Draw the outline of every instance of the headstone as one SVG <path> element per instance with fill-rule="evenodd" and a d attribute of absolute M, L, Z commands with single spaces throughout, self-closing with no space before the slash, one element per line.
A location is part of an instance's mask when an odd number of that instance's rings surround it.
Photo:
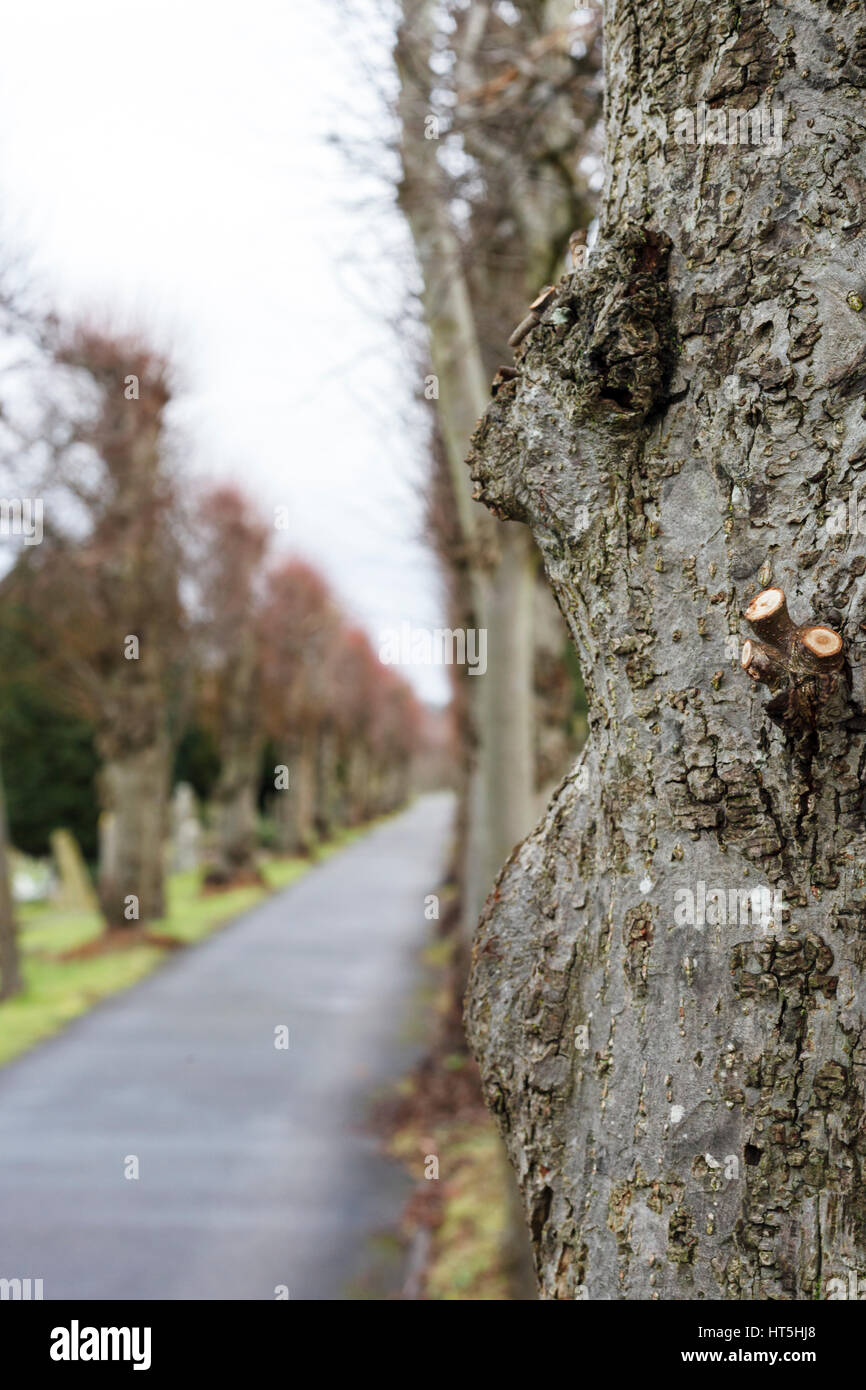
<path fill-rule="evenodd" d="M 73 835 L 68 830 L 60 829 L 51 833 L 50 842 L 58 879 L 54 902 L 61 911 L 79 912 L 97 909 L 97 901 L 81 851 Z"/>
<path fill-rule="evenodd" d="M 201 852 L 201 828 L 198 815 L 196 798 L 192 787 L 185 783 L 179 783 L 175 789 L 171 804 L 171 867 L 173 872 L 185 872 L 195 870 L 199 867 Z"/>

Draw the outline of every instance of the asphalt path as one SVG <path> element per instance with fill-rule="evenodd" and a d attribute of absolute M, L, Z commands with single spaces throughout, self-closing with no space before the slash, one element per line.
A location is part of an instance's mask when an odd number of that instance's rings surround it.
<path fill-rule="evenodd" d="M 203 943 L 178 954 L 144 982 L 105 1003 L 0 1072 L 0 1278 L 42 1279 L 44 1299 L 273 1299 L 278 1288 L 301 1300 L 388 1296 L 400 1285 L 400 1255 L 392 1232 L 410 1180 L 383 1154 L 369 1119 L 371 1098 L 410 1064 L 419 1047 L 418 1006 L 422 948 L 430 933 L 423 900 L 439 883 L 452 824 L 453 800 L 445 792 L 421 799 Z M 275 1047 L 279 1028 L 288 1028 L 288 1049 Z"/>

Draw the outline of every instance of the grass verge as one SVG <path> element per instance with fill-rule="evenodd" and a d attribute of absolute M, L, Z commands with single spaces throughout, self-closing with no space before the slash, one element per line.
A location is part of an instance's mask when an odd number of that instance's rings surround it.
<path fill-rule="evenodd" d="M 60 913 L 49 904 L 27 904 L 17 908 L 24 989 L 15 997 L 0 1004 L 0 1066 L 6 1063 L 90 1009 L 97 1001 L 127 988 L 151 972 L 172 948 L 139 941 L 125 949 L 64 960 L 60 956 L 99 937 L 104 927 L 98 913 Z M 194 872 L 169 875 L 166 884 L 167 912 L 163 918 L 148 925 L 156 933 L 184 946 L 194 944 L 276 892 L 290 885 L 311 868 L 361 835 L 374 824 L 339 833 L 310 858 L 271 858 L 261 863 L 266 885 L 249 885 L 217 894 L 201 894 L 201 874 Z"/>
<path fill-rule="evenodd" d="M 508 1215 L 508 1191 L 504 1152 L 496 1127 L 483 1102 L 477 1068 L 454 1025 L 453 936 L 438 939 L 427 949 L 427 964 L 437 982 L 433 1007 L 433 1039 L 430 1051 L 418 1067 L 401 1081 L 384 1109 L 389 1152 L 402 1162 L 417 1184 L 403 1215 L 403 1232 L 409 1251 L 408 1265 L 416 1271 L 408 1278 L 404 1297 L 428 1300 L 510 1300 L 511 1294 L 504 1256 Z"/>

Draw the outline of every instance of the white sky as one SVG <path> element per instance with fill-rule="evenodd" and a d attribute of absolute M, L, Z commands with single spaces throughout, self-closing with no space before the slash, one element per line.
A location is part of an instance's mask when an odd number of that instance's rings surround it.
<path fill-rule="evenodd" d="M 373 180 L 323 140 L 336 130 L 374 146 L 388 131 L 334 0 L 154 0 L 137 7 L 114 0 L 31 0 L 5 7 L 0 44 L 0 203 L 5 237 L 30 251 L 30 262 L 62 311 L 93 310 L 142 324 L 175 350 L 185 389 L 178 413 L 195 471 L 239 480 L 267 513 L 287 505 L 291 529 L 276 533 L 276 545 L 305 555 L 323 569 L 346 606 L 377 642 L 380 629 L 407 621 L 419 626 L 447 626 L 436 568 L 423 542 L 424 441 L 413 405 L 417 377 L 381 312 L 396 313 L 412 272 L 406 232 Z M 442 669 L 407 668 L 405 673 L 426 698 L 448 698 Z M 383 42 L 380 61 L 387 81 L 389 56 Z"/>

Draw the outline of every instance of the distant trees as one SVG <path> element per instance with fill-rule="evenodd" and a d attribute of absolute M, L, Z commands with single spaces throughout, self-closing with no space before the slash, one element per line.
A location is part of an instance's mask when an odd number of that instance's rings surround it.
<path fill-rule="evenodd" d="M 162 915 L 164 908 L 163 846 L 173 752 L 182 717 L 184 616 L 180 599 L 181 548 L 176 526 L 177 493 L 165 443 L 165 412 L 171 397 L 168 361 L 141 340 L 80 324 L 58 338 L 53 357 L 65 374 L 70 400 L 64 442 L 54 450 L 53 483 L 67 524 L 50 526 L 43 545 L 24 554 L 12 587 L 25 600 L 50 678 L 63 683 L 68 702 L 91 721 L 99 760 L 98 791 L 100 807 L 99 898 L 108 927 L 121 928 Z"/>
<path fill-rule="evenodd" d="M 347 824 L 355 824 L 367 818 L 374 806 L 377 792 L 374 767 L 377 751 L 377 730 L 374 715 L 381 702 L 382 687 L 387 677 L 387 671 L 379 662 L 365 633 L 356 628 L 348 628 L 341 633 L 338 659 L 341 676 L 336 707 L 337 734 L 340 760 L 344 775 L 344 796 L 343 815 Z"/>
<path fill-rule="evenodd" d="M 269 529 L 252 500 L 230 483 L 195 493 L 182 478 L 167 416 L 172 398 L 171 362 L 143 339 L 90 325 L 50 325 L 40 361 L 39 425 L 28 444 L 34 476 L 49 497 L 41 545 L 22 546 L 12 569 L 0 581 L 0 748 L 9 747 L 16 805 L 25 797 L 35 819 L 18 816 L 36 853 L 57 823 L 40 820 L 37 788 L 22 781 L 34 772 L 46 783 L 75 765 L 76 799 L 67 814 L 78 814 L 85 849 L 93 849 L 92 783 L 98 803 L 99 899 L 107 928 L 128 929 L 162 916 L 171 780 L 181 744 L 180 766 L 197 768 L 209 794 L 209 882 L 223 886 L 256 874 L 263 753 L 268 740 L 278 755 L 266 788 L 267 807 L 276 815 L 278 849 L 306 852 L 342 824 L 355 824 L 403 799 L 419 711 L 406 686 L 377 660 L 367 638 L 350 626 L 322 576 L 300 560 L 268 561 Z M 14 979 L 11 922 L 0 881 L 0 961 L 6 989 Z M 47 730 L 55 743 L 48 763 L 23 756 Z M 67 801 L 45 798 L 45 814 L 66 820 Z"/>
<path fill-rule="evenodd" d="M 342 631 L 338 655 L 340 676 L 335 712 L 340 765 L 343 781 L 343 819 L 349 824 L 357 824 L 375 814 L 390 811 L 403 802 L 408 794 L 409 761 L 420 736 L 420 710 L 405 683 L 379 662 L 365 633 L 355 628 Z"/>
<path fill-rule="evenodd" d="M 327 837 L 339 823 L 352 825 L 393 809 L 408 796 L 408 764 L 420 737 L 421 711 L 407 684 L 379 662 L 366 635 L 346 622 L 329 588 L 315 570 L 302 561 L 290 560 L 275 566 L 269 574 L 260 620 L 265 720 L 268 732 L 280 760 L 275 772 L 274 803 L 282 848 L 288 852 L 307 851 L 318 835 Z M 288 778 L 288 792 L 280 783 L 281 774 Z"/>
<path fill-rule="evenodd" d="M 247 498 L 235 486 L 221 486 L 203 497 L 200 511 L 196 578 L 198 586 L 201 678 L 204 705 L 215 735 L 221 766 L 213 797 L 215 828 L 214 860 L 208 874 L 209 882 L 225 884 L 256 875 L 256 805 L 265 726 L 262 704 L 262 675 L 257 623 L 269 529 Z"/>
<path fill-rule="evenodd" d="M 318 832 L 330 829 L 331 780 L 337 769 L 331 767 L 332 718 L 326 693 L 332 686 L 340 621 L 336 603 L 327 584 L 311 566 L 300 560 L 287 560 L 274 567 L 268 576 L 259 625 L 263 665 L 263 691 L 266 725 L 278 757 L 278 767 L 285 767 L 291 796 L 275 785 L 275 807 L 281 847 L 287 852 L 309 851 Z"/>
<path fill-rule="evenodd" d="M 479 913 L 501 867 L 532 827 L 552 782 L 564 774 L 575 747 L 575 709 L 584 697 L 575 666 L 567 662 L 567 631 L 542 578 L 541 556 L 526 529 L 499 514 L 486 515 L 476 501 L 465 460 L 473 430 L 495 392 L 514 389 L 511 334 L 544 284 L 562 275 L 571 234 L 589 226 L 594 203 L 584 163 L 593 150 L 601 104 L 598 9 L 576 8 L 567 0 L 515 0 L 507 5 L 460 3 L 456 0 L 401 0 L 395 54 L 399 85 L 396 107 L 400 169 L 398 197 L 410 230 L 421 279 L 421 306 L 433 383 L 430 516 L 439 554 L 447 570 L 453 626 L 487 630 L 488 670 L 481 679 L 458 675 L 454 682 L 464 769 L 459 811 L 460 956 L 465 969 Z M 523 1214 L 515 1198 L 509 1258 L 514 1297 L 530 1297 L 534 1288 L 522 1230 Z M 462 991 L 466 971 L 455 970 L 455 985 Z"/>
<path fill-rule="evenodd" d="M 537 683 L 536 632 L 542 630 L 549 665 L 551 633 L 557 631 L 560 663 L 568 646 L 566 630 L 541 579 L 541 560 L 527 532 L 511 521 L 493 520 L 474 500 L 465 459 L 472 431 L 489 401 L 496 368 L 511 357 L 507 339 L 544 283 L 562 273 L 570 233 L 589 224 L 593 199 L 582 162 L 591 152 L 600 111 L 598 14 L 558 0 L 519 1 L 506 7 L 402 0 L 395 53 L 400 88 L 396 106 L 401 173 L 397 193 L 412 235 L 421 277 L 421 305 L 436 389 L 432 435 L 433 505 L 439 552 L 451 575 L 452 620 L 457 626 L 487 629 L 489 661 L 486 677 L 463 682 L 459 694 L 462 738 L 467 772 L 461 807 L 464 853 L 461 876 L 465 925 L 469 936 L 498 871 L 516 843 L 530 830 L 541 805 L 540 791 L 556 774 L 549 759 L 554 740 L 546 738 L 541 752 L 537 721 L 552 722 L 542 697 L 557 681 Z M 558 775 L 568 766 L 569 739 L 560 748 Z M 571 712 L 567 704 L 561 719 L 567 729 Z"/>
<path fill-rule="evenodd" d="M 414 752 L 426 740 L 425 723 L 422 710 L 407 684 L 391 669 L 380 666 L 377 671 L 378 692 L 369 709 L 369 744 L 372 798 L 369 804 L 370 812 L 377 814 L 393 811 L 405 801 L 410 791 L 412 757 Z"/>

